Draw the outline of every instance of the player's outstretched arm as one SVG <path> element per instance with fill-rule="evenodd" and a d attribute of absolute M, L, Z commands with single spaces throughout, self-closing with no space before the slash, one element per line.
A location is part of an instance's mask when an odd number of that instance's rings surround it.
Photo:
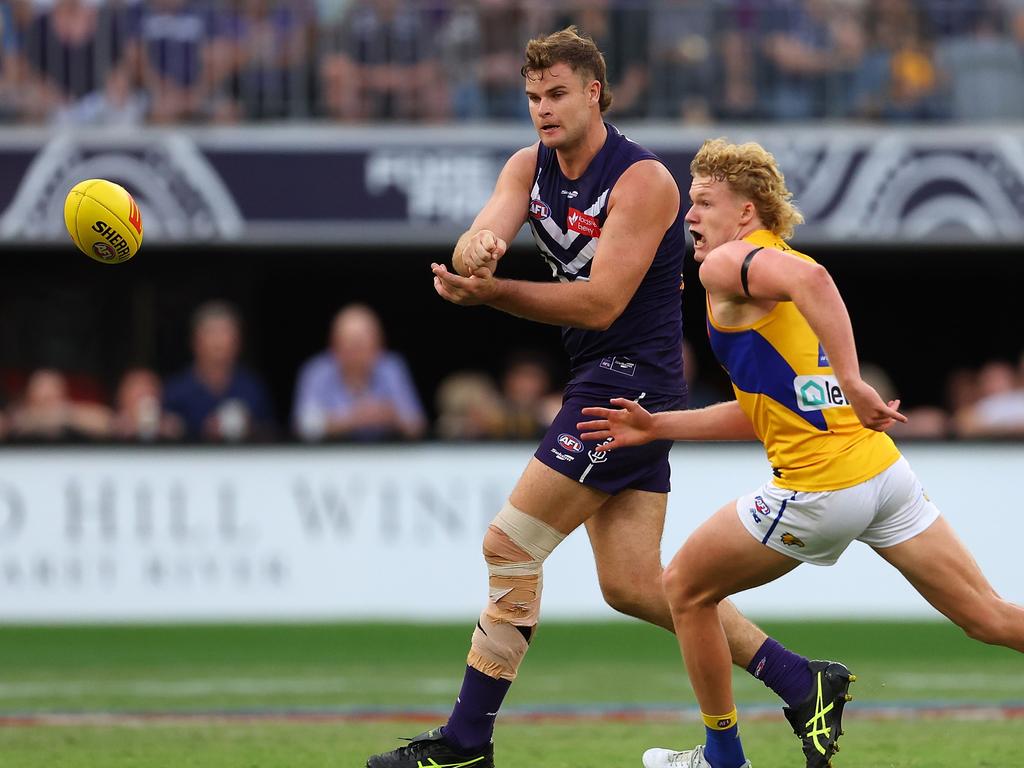
<path fill-rule="evenodd" d="M 602 441 L 612 438 L 612 442 L 599 445 L 596 450 L 607 450 L 644 444 L 659 439 L 694 441 L 749 440 L 757 438 L 750 420 L 736 401 L 723 402 L 701 409 L 689 411 L 670 411 L 652 414 L 634 401 L 615 397 L 610 403 L 616 408 L 590 407 L 582 409 L 582 414 L 592 419 L 578 423 L 577 427 L 584 441 Z"/>
<path fill-rule="evenodd" d="M 742 264 L 751 250 L 750 243 L 736 240 L 718 247 L 704 259 L 700 272 L 701 280 L 712 298 L 763 301 L 793 301 L 821 343 L 843 391 L 862 424 L 866 427 L 880 431 L 887 429 L 896 421 L 906 422 L 908 417 L 898 412 L 899 400 L 884 402 L 874 389 L 861 378 L 854 336 L 848 312 L 840 294 L 828 271 L 820 265 L 774 249 L 761 249 L 748 264 L 746 287 L 741 280 Z"/>
<path fill-rule="evenodd" d="M 505 253 L 509 243 L 516 235 L 526 220 L 529 208 L 530 192 L 537 155 L 537 144 L 518 151 L 507 161 L 497 181 L 491 197 L 478 214 L 470 228 L 459 239 L 453 251 L 452 264 L 456 272 L 464 278 L 484 270 L 493 275 L 497 262 Z"/>

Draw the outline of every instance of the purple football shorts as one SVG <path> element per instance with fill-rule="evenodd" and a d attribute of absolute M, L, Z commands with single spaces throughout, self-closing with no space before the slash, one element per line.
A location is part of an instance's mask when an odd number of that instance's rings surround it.
<path fill-rule="evenodd" d="M 576 426 L 581 421 L 590 420 L 581 413 L 583 407 L 594 406 L 610 407 L 609 400 L 614 397 L 623 397 L 638 401 L 650 412 L 685 409 L 686 396 L 649 394 L 636 391 L 617 391 L 591 386 L 584 388 L 571 386 L 566 391 L 561 409 L 541 441 L 535 455 L 538 460 L 562 474 L 595 489 L 612 494 L 628 489 L 665 493 L 670 490 L 670 467 L 667 455 L 674 441 L 666 440 L 655 441 L 645 445 L 618 449 L 607 453 L 594 451 L 595 443 L 584 443 Z"/>

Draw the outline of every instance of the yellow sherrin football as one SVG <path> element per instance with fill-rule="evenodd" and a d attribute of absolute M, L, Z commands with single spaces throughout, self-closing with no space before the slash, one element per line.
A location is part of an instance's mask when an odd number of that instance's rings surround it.
<path fill-rule="evenodd" d="M 143 228 L 140 210 L 131 195 L 122 186 L 103 179 L 90 179 L 79 183 L 68 193 L 64 208 L 65 223 L 72 238 L 78 248 L 96 261 L 109 264 L 121 263 L 131 258 L 142 244 Z"/>

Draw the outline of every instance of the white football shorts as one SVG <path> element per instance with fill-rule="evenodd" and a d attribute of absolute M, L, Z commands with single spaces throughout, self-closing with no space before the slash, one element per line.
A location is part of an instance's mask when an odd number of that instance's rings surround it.
<path fill-rule="evenodd" d="M 874 547 L 885 548 L 906 541 L 927 529 L 941 513 L 928 497 L 906 459 L 901 456 L 892 466 L 870 479 L 848 488 L 834 491 L 810 492 L 787 490 L 769 482 L 756 491 L 738 498 L 736 507 L 740 520 L 750 533 L 763 544 L 796 560 L 817 565 L 833 565 L 854 539 Z"/>

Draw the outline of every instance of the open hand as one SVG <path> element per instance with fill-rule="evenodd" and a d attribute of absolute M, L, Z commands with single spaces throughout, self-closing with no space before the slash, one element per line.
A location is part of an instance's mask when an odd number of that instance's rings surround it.
<path fill-rule="evenodd" d="M 655 439 L 654 430 L 654 420 L 652 414 L 634 401 L 623 398 L 614 398 L 609 402 L 618 408 L 588 407 L 582 409 L 583 415 L 597 418 L 576 424 L 583 441 L 605 441 L 594 448 L 598 451 L 608 451 L 620 448 L 645 444 Z"/>
<path fill-rule="evenodd" d="M 495 297 L 497 290 L 497 282 L 492 273 L 482 270 L 485 274 L 479 275 L 475 274 L 467 278 L 451 272 L 442 264 L 432 263 L 431 268 L 434 275 L 434 287 L 438 294 L 446 300 L 461 306 L 469 306 L 485 304 Z"/>

